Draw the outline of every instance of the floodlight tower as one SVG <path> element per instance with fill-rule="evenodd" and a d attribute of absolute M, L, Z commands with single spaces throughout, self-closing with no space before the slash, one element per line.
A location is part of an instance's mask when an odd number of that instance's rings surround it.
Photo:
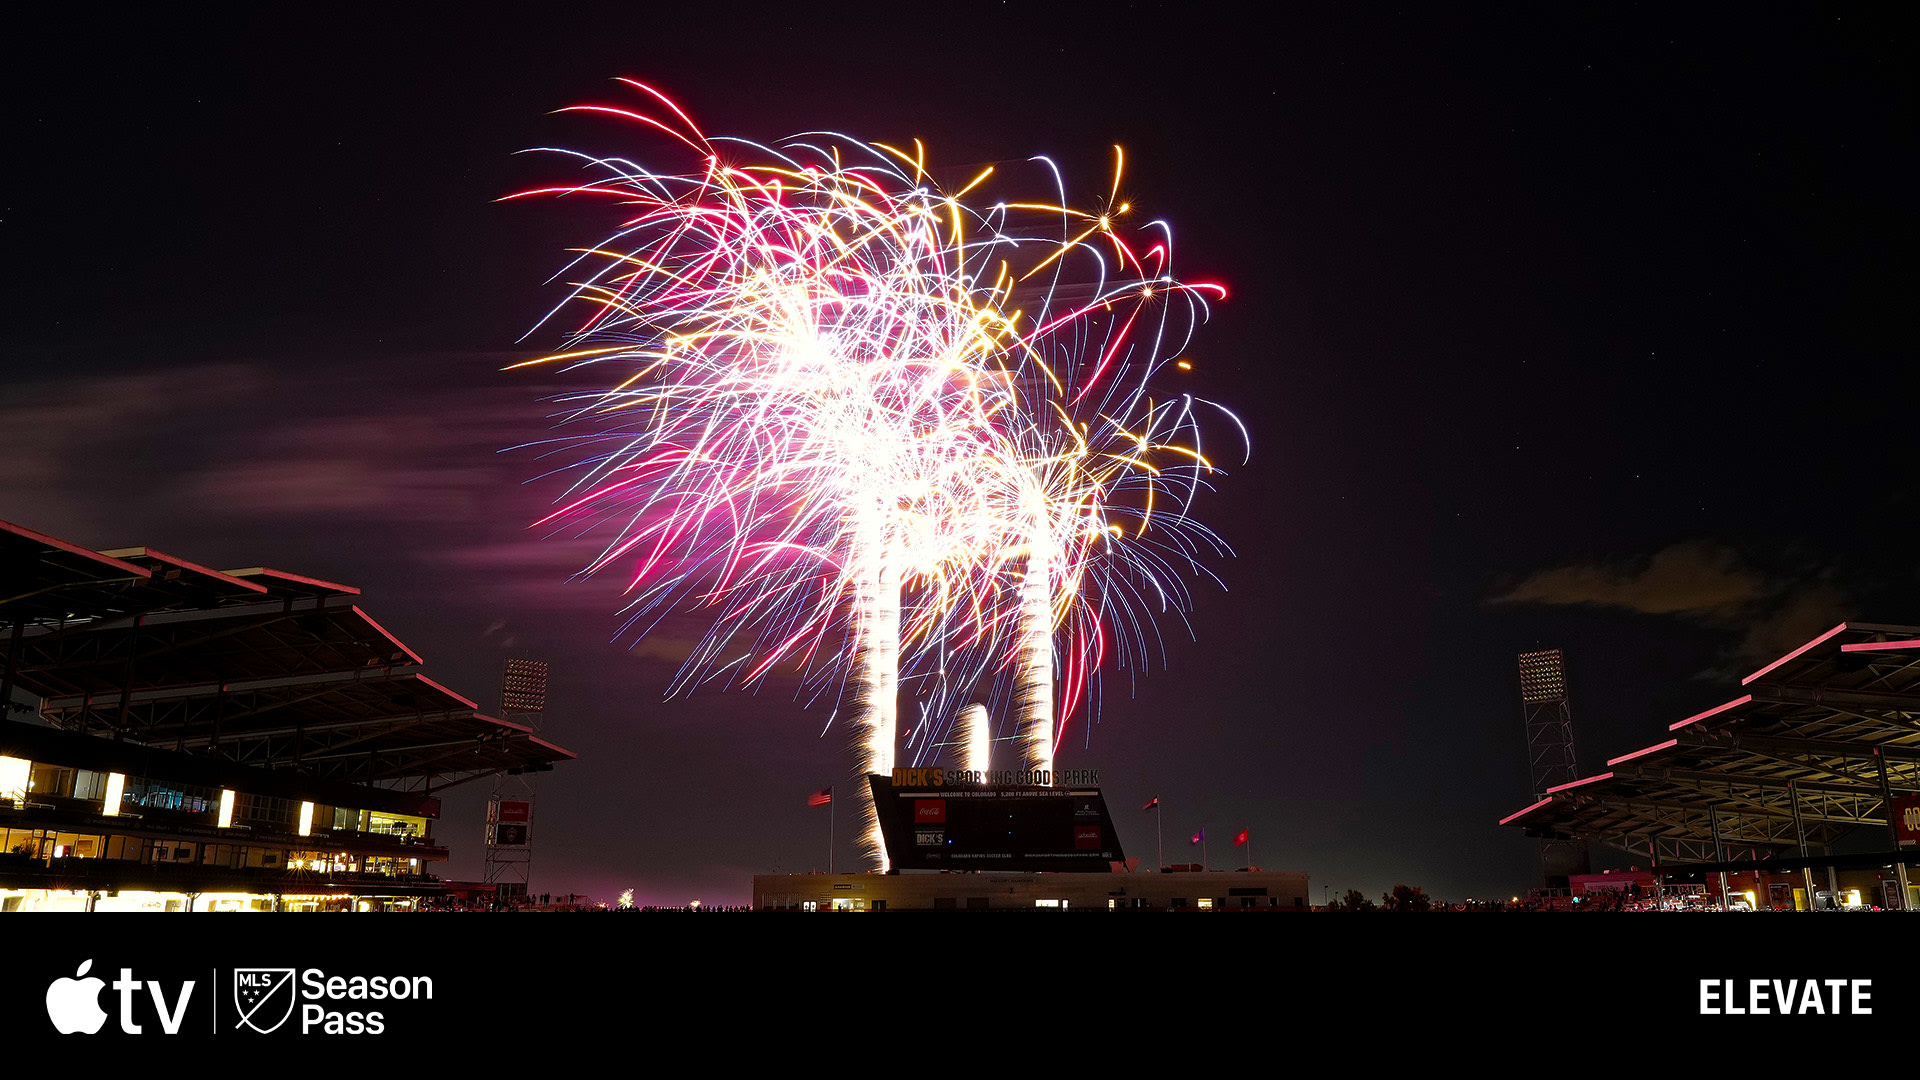
<path fill-rule="evenodd" d="M 1520 653 L 1518 657 L 1519 686 L 1534 798 L 1544 798 L 1549 788 L 1569 783 L 1578 778 L 1573 737 L 1573 726 L 1563 654 L 1559 648 Z M 1584 842 L 1543 839 L 1540 843 L 1540 868 L 1544 884 L 1565 886 L 1567 875 L 1588 872 L 1590 862 Z"/>
<path fill-rule="evenodd" d="M 1577 779 L 1570 704 L 1567 694 L 1563 654 L 1557 649 L 1519 653 L 1518 664 L 1520 691 L 1535 798 L 1543 796 L 1547 789 Z"/>
<path fill-rule="evenodd" d="M 532 856 L 531 825 L 536 792 L 531 774 L 516 768 L 496 774 L 494 789 L 488 802 L 485 851 L 485 881 L 495 886 L 495 897 L 526 897 Z M 537 732 L 545 707 L 549 665 L 541 661 L 516 658 L 506 660 L 502 691 L 502 719 L 523 724 Z"/>

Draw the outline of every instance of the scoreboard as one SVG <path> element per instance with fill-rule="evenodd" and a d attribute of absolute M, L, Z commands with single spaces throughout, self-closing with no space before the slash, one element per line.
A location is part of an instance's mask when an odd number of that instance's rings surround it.
<path fill-rule="evenodd" d="M 896 769 L 892 776 L 873 775 L 868 778 L 891 865 L 896 869 L 968 871 L 1107 872 L 1125 857 L 1098 786 L 1045 780 L 1081 779 L 1082 774 L 1019 773 L 983 774 L 937 769 Z M 1001 783 L 1012 778 L 1023 783 Z"/>

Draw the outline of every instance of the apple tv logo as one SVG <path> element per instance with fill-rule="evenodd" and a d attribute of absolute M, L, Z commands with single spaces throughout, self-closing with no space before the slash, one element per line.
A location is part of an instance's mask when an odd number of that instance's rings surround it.
<path fill-rule="evenodd" d="M 100 1008 L 99 995 L 105 985 L 100 978 L 86 976 L 93 962 L 90 958 L 78 966 L 73 978 L 58 978 L 49 984 L 45 998 L 48 1017 L 57 1031 L 64 1035 L 79 1033 L 96 1034 L 103 1028 L 109 1014 Z M 131 968 L 121 968 L 119 977 L 111 986 L 119 994 L 119 1030 L 130 1035 L 139 1035 L 145 1029 L 134 1017 L 135 992 L 144 985 L 149 991 L 163 1032 L 171 1036 L 179 1033 L 195 983 L 192 979 L 185 981 L 171 1007 L 167 1003 L 164 989 L 159 982 L 133 980 Z"/>
<path fill-rule="evenodd" d="M 93 1034 L 98 1032 L 107 1019 L 107 1013 L 99 1008 L 98 996 L 105 983 L 97 977 L 82 978 L 91 967 L 92 960 L 88 959 L 78 967 L 75 978 L 59 978 L 49 985 L 45 999 L 49 1019 L 62 1035 L 77 1033 Z"/>

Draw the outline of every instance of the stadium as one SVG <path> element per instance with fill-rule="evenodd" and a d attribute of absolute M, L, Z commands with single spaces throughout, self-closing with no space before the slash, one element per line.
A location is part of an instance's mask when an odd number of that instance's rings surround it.
<path fill-rule="evenodd" d="M 1606 769 L 1540 790 L 1535 801 L 1499 821 L 1545 842 L 1586 844 L 1628 854 L 1641 864 L 1625 873 L 1569 875 L 1571 899 L 1594 898 L 1657 907 L 1707 907 L 1725 910 L 1915 909 L 1920 903 L 1911 868 L 1920 858 L 1920 711 L 1920 627 L 1842 622 L 1743 678 L 1738 696 L 1670 724 L 1656 742 L 1607 760 Z"/>
<path fill-rule="evenodd" d="M 481 714 L 476 703 L 421 674 L 422 659 L 355 604 L 359 589 L 263 567 L 218 571 L 148 548 L 96 551 L 0 521 L 0 632 L 6 645 L 0 690 L 0 910 L 408 910 L 445 901 L 452 887 L 434 872 L 449 850 L 434 834 L 442 791 L 476 779 L 543 771 L 574 756 L 518 723 Z M 15 702 L 21 691 L 38 699 L 37 709 Z"/>

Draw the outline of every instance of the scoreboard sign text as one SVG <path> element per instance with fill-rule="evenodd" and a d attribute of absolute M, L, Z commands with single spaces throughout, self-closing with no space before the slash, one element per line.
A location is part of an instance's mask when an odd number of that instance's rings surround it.
<path fill-rule="evenodd" d="M 890 775 L 893 788 L 995 787 L 1099 786 L 1098 769 L 1076 770 L 960 770 L 937 767 L 909 768 L 893 768 Z"/>

